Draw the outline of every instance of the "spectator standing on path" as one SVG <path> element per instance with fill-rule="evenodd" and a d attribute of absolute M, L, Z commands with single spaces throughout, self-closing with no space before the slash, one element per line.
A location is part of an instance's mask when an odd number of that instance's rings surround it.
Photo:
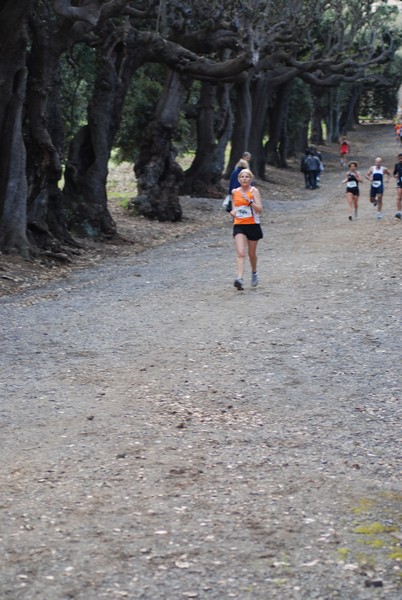
<path fill-rule="evenodd" d="M 304 174 L 305 184 L 305 188 L 308 189 L 309 187 L 309 182 L 306 167 L 305 161 L 311 150 L 307 149 L 306 149 L 303 156 L 302 155 L 300 166 L 300 171 Z"/>
<path fill-rule="evenodd" d="M 250 166 L 251 156 L 250 152 L 246 151 L 244 153 L 243 151 L 242 160 L 243 160 L 247 162 L 247 167 L 244 167 L 250 169 Z"/>
<path fill-rule="evenodd" d="M 251 279 L 252 288 L 258 286 L 257 259 L 257 248 L 258 240 L 263 237 L 259 216 L 263 209 L 260 193 L 258 189 L 252 186 L 253 176 L 252 172 L 248 169 L 244 169 L 239 172 L 238 179 L 240 186 L 233 190 L 232 195 L 232 201 L 233 207 L 231 214 L 234 218 L 233 234 L 236 250 L 236 260 L 237 276 L 233 284 L 239 291 L 244 290 L 244 278 L 246 251 L 247 249 L 252 272 Z"/>
<path fill-rule="evenodd" d="M 382 217 L 382 202 L 384 190 L 384 175 L 387 175 L 388 181 L 391 174 L 389 170 L 386 167 L 382 166 L 382 157 L 376 157 L 374 165 L 370 167 L 365 177 L 371 181 L 370 192 L 370 201 L 377 209 L 377 218 L 379 221 Z"/>
<path fill-rule="evenodd" d="M 323 163 L 322 160 L 322 155 L 320 151 L 315 146 L 311 145 L 310 148 L 311 154 L 319 159 L 320 166 L 318 174 L 316 180 L 318 184 L 320 181 L 321 173 L 324 169 Z"/>
<path fill-rule="evenodd" d="M 346 163 L 346 158 L 347 156 L 350 152 L 350 144 L 347 140 L 346 137 L 342 137 L 340 141 L 340 163 L 343 167 Z"/>
<path fill-rule="evenodd" d="M 230 177 L 229 183 L 228 194 L 231 195 L 233 190 L 239 186 L 239 182 L 238 177 L 239 173 L 244 169 L 249 169 L 249 163 L 243 158 L 237 162 L 233 171 Z"/>
<path fill-rule="evenodd" d="M 357 171 L 358 163 L 354 161 L 350 161 L 348 165 L 349 171 L 346 177 L 342 182 L 347 184 L 346 187 L 346 197 L 348 205 L 348 218 L 351 222 L 354 216 L 355 220 L 358 216 L 359 185 L 363 180 L 361 174 Z"/>
<path fill-rule="evenodd" d="M 307 185 L 308 189 L 316 189 L 320 186 L 317 185 L 317 177 L 319 176 L 321 163 L 318 157 L 313 155 L 310 149 L 308 149 L 305 156 L 304 163 L 304 167 L 306 175 Z"/>
<path fill-rule="evenodd" d="M 398 157 L 398 162 L 396 163 L 394 168 L 393 175 L 396 180 L 396 207 L 397 211 L 395 217 L 402 220 L 402 153 L 399 153 L 397 159 Z"/>

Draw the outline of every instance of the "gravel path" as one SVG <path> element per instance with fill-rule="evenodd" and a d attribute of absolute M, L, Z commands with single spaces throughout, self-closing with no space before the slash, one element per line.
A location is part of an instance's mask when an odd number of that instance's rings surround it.
<path fill-rule="evenodd" d="M 394 185 L 387 186 L 383 222 L 377 222 L 368 200 L 368 182 L 363 186 L 359 221 L 349 223 L 337 159 L 329 156 L 320 191 L 304 191 L 300 185 L 299 198 L 292 202 L 268 199 L 259 254 L 260 287 L 242 292 L 233 289 L 234 251 L 228 222 L 187 238 L 138 255 L 120 258 L 33 291 L 0 299 L 3 326 L 1 394 L 0 547 L 1 554 L 0 593 L 1 600 L 86 600 L 122 598 L 151 600 L 208 599 L 353 600 L 378 599 L 399 600 L 402 594 L 401 375 L 401 254 L 402 224 L 394 218 Z M 387 166 L 393 166 L 395 149 L 390 128 L 372 128 L 376 154 L 382 152 Z M 371 162 L 357 132 L 351 139 L 364 172 Z"/>

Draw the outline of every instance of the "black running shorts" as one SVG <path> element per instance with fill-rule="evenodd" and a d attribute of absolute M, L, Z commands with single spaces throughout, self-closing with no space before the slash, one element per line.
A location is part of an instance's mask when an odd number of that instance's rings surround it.
<path fill-rule="evenodd" d="M 263 238 L 263 234 L 262 229 L 260 224 L 254 224 L 240 225 L 236 224 L 233 228 L 233 237 L 238 234 L 242 234 L 246 236 L 248 240 L 255 241 L 259 240 L 259 239 Z"/>

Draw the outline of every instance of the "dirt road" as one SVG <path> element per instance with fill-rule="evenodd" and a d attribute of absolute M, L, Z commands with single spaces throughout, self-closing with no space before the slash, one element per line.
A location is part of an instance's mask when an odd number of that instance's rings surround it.
<path fill-rule="evenodd" d="M 120 257 L 43 287 L 0 299 L 2 322 L 0 540 L 1 557 L 0 596 L 4 600 L 86 600 L 122 598 L 152 600 L 202 599 L 359 600 L 384 598 L 398 600 L 402 593 L 401 374 L 401 267 L 402 223 L 395 219 L 394 184 L 387 185 L 382 222 L 368 202 L 368 181 L 363 185 L 359 220 L 348 222 L 337 152 L 329 147 L 324 156 L 326 167 L 319 191 L 305 191 L 301 181 L 289 176 L 293 183 L 263 186 L 265 199 L 264 237 L 259 250 L 260 287 L 239 292 L 233 288 L 234 252 L 230 225 L 209 200 L 202 205 L 214 226 L 141 254 Z M 371 126 L 351 134 L 352 153 L 365 173 L 378 153 L 391 169 L 397 149 L 389 126 Z"/>

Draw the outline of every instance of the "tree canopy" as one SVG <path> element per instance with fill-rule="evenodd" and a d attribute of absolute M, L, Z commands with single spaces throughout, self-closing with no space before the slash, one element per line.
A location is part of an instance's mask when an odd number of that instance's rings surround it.
<path fill-rule="evenodd" d="M 396 22 L 398 11 L 393 4 L 371 0 L 201 0 L 195 1 L 167 0 L 4 0 L 0 8 L 0 131 L 0 250 L 28 256 L 42 250 L 75 245 L 74 233 L 77 229 L 91 236 L 114 236 L 117 230 L 108 209 L 106 189 L 108 162 L 114 149 L 122 159 L 132 160 L 138 184 L 137 209 L 150 218 L 175 221 L 182 218 L 179 194 L 220 197 L 222 173 L 228 173 L 246 148 L 253 154 L 253 170 L 263 179 L 268 163 L 286 167 L 289 154 L 301 151 L 307 143 L 310 130 L 315 142 L 323 142 L 323 122 L 330 140 L 334 140 L 354 126 L 359 113 L 390 115 L 396 111 L 396 94 L 401 82 L 398 51 L 402 41 Z M 176 160 L 178 148 L 193 150 L 194 161 L 184 173 Z M 230 144 L 230 161 L 225 165 L 225 151 Z"/>

